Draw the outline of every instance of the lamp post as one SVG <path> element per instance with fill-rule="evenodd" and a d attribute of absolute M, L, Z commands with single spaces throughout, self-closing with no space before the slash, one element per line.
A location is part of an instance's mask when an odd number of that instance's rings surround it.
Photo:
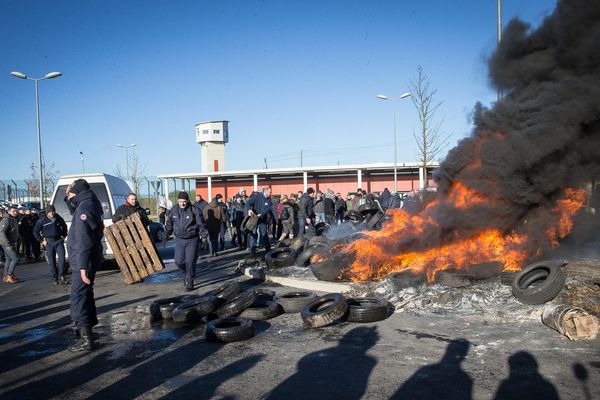
<path fill-rule="evenodd" d="M 397 98 L 391 98 L 387 96 L 381 94 L 376 96 L 377 98 L 382 100 L 391 101 L 393 105 L 394 143 L 394 193 L 397 193 L 397 140 L 396 106 L 396 102 L 403 99 L 408 98 L 412 94 L 409 92 L 403 94 Z"/>
<path fill-rule="evenodd" d="M 36 111 L 37 131 L 38 148 L 39 166 L 39 183 L 40 205 L 42 209 L 45 207 L 43 194 L 44 192 L 43 171 L 42 150 L 40 127 L 39 101 L 38 88 L 38 81 L 56 78 L 62 75 L 60 72 L 52 72 L 47 74 L 41 78 L 32 78 L 20 72 L 14 71 L 10 73 L 11 75 L 21 79 L 30 80 L 35 82 Z"/>
<path fill-rule="evenodd" d="M 126 152 L 126 181 L 129 177 L 129 158 L 128 153 L 129 149 L 135 147 L 137 144 L 134 143 L 129 145 L 116 144 L 116 146 L 120 148 L 124 148 Z"/>

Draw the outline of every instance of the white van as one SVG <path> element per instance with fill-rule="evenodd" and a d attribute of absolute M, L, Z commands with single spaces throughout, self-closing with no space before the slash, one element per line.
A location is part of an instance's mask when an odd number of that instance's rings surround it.
<path fill-rule="evenodd" d="M 119 206 L 125 203 L 128 194 L 132 192 L 127 182 L 120 178 L 111 175 L 100 173 L 88 173 L 90 174 L 68 175 L 60 177 L 55 187 L 51 203 L 55 208 L 57 213 L 64 218 L 69 228 L 71 224 L 71 215 L 64 200 L 67 186 L 71 184 L 77 179 L 83 178 L 89 183 L 91 190 L 95 193 L 99 200 L 104 211 L 103 217 L 105 227 L 112 224 L 112 215 Z M 105 259 L 114 259 L 113 252 L 103 236 L 102 242 L 103 246 L 103 254 Z"/>

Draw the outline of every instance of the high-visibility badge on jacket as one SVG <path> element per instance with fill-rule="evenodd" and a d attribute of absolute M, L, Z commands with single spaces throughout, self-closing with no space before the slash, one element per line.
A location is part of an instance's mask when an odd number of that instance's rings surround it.
<path fill-rule="evenodd" d="M 80 216 L 80 219 L 83 221 L 85 221 L 87 218 L 86 214 L 82 213 Z"/>

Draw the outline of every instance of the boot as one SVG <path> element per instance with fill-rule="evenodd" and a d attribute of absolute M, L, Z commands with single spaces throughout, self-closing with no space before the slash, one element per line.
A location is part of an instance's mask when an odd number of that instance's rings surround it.
<path fill-rule="evenodd" d="M 89 351 L 95 349 L 95 344 L 94 340 L 92 336 L 92 332 L 91 327 L 83 327 L 79 329 L 79 333 L 80 339 L 74 344 L 68 348 L 69 351 L 74 352 L 85 351 Z"/>
<path fill-rule="evenodd" d="M 6 275 L 5 280 L 6 278 L 5 282 L 9 283 L 14 284 L 18 283 L 18 280 L 13 276 L 15 275 Z"/>
<path fill-rule="evenodd" d="M 183 282 L 185 283 L 185 287 L 186 291 L 192 291 L 194 290 L 194 286 L 193 279 L 191 280 Z"/>
<path fill-rule="evenodd" d="M 69 283 L 66 276 L 65 275 L 61 275 L 59 279 L 60 279 L 60 283 L 64 285 L 68 285 Z"/>
<path fill-rule="evenodd" d="M 55 285 L 59 285 L 59 281 L 58 278 L 52 278 L 52 283 Z"/>
<path fill-rule="evenodd" d="M 4 275 L 3 278 L 3 282 L 5 283 L 9 282 L 7 281 L 8 275 Z"/>

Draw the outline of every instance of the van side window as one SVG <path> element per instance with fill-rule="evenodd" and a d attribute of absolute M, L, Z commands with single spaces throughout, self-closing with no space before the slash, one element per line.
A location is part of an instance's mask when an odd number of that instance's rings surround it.
<path fill-rule="evenodd" d="M 96 194 L 103 208 L 103 219 L 108 219 L 112 217 L 109 200 L 105 184 L 103 183 L 91 183 L 90 186 L 91 190 Z M 71 222 L 72 219 L 67 206 L 64 201 L 65 194 L 67 185 L 62 185 L 57 188 L 55 199 L 54 197 L 52 204 L 53 204 L 57 213 L 63 217 L 66 222 Z"/>

